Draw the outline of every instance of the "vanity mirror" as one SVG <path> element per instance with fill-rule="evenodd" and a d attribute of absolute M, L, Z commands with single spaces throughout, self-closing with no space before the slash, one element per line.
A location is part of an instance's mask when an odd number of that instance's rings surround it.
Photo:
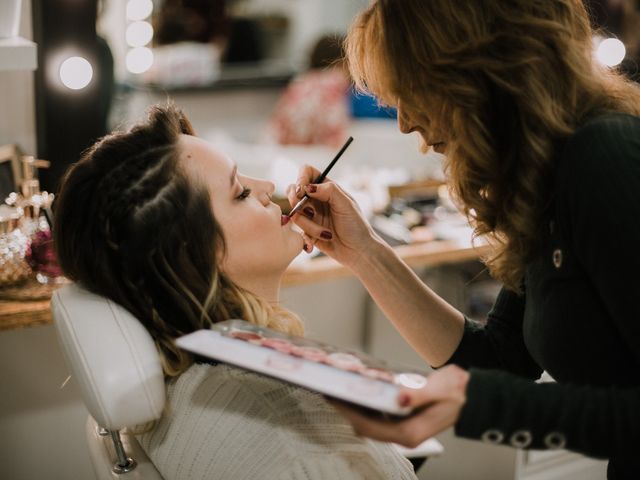
<path fill-rule="evenodd" d="M 116 83 L 137 87 L 151 85 L 169 89 L 209 88 L 213 86 L 256 85 L 267 82 L 284 84 L 295 74 L 306 69 L 309 50 L 321 36 L 331 33 L 344 33 L 356 13 L 367 4 L 367 0 L 214 0 L 129 0 L 120 2 L 103 2 L 98 16 L 97 31 L 108 41 L 115 60 Z"/>

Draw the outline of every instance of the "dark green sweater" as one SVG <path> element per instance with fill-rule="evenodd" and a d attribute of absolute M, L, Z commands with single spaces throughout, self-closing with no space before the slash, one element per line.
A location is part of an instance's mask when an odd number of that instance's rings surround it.
<path fill-rule="evenodd" d="M 454 429 L 459 436 L 533 449 L 565 448 L 591 456 L 610 459 L 609 478 L 640 478 L 640 466 L 636 460 L 640 442 L 640 118 L 622 114 L 605 114 L 585 123 L 565 144 L 559 157 L 553 203 L 549 219 L 540 232 L 544 239 L 544 248 L 527 269 L 522 297 L 503 289 L 489 315 L 486 327 L 467 320 L 463 340 L 449 362 L 471 369 L 466 404 Z M 535 384 L 545 369 L 558 383 Z"/>

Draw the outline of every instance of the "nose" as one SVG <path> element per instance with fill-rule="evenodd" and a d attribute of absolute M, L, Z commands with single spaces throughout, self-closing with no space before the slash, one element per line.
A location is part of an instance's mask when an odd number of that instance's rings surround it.
<path fill-rule="evenodd" d="M 268 185 L 268 193 L 270 197 L 272 196 L 274 192 L 276 187 L 274 182 L 272 181 L 266 181 L 266 182 Z"/>
<path fill-rule="evenodd" d="M 266 206 L 270 204 L 272 196 L 275 190 L 275 183 L 269 180 L 257 179 L 253 178 L 255 179 L 251 179 L 253 184 L 251 188 L 257 193 L 257 197 L 262 204 Z"/>
<path fill-rule="evenodd" d="M 398 102 L 397 109 L 397 119 L 398 127 L 402 134 L 406 134 L 410 133 L 412 127 L 404 109 L 401 107 L 400 102 Z"/>

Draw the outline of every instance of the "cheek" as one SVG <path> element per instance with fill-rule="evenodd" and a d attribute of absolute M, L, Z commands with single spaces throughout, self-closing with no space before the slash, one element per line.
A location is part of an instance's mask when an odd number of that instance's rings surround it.
<path fill-rule="evenodd" d="M 242 220 L 235 218 L 227 220 L 223 225 L 223 230 L 227 245 L 227 257 L 225 265 L 229 272 L 266 266 L 275 255 L 282 240 L 277 237 L 280 232 L 273 218 L 266 215 L 247 215 L 242 215 Z"/>

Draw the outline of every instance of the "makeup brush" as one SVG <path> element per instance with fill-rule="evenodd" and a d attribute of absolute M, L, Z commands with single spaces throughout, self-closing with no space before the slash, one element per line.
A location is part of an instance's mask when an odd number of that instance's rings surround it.
<path fill-rule="evenodd" d="M 350 136 L 330 163 L 319 176 L 315 179 L 313 183 L 317 184 L 322 183 L 330 171 L 351 143 L 353 141 L 353 137 Z M 309 199 L 309 197 L 306 193 L 301 200 L 297 203 L 289 213 L 287 217 L 291 217 L 300 210 Z"/>

